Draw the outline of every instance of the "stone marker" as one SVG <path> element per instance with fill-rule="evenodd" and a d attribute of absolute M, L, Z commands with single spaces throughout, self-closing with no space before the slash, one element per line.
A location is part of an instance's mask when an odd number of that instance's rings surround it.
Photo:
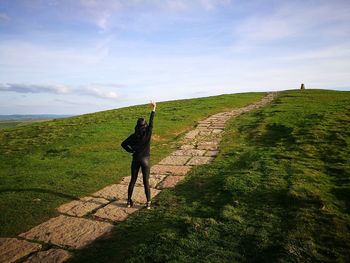
<path fill-rule="evenodd" d="M 144 206 L 142 206 L 138 204 L 134 204 L 134 206 L 130 208 L 126 208 L 126 202 L 120 201 L 116 201 L 100 209 L 94 214 L 95 216 L 113 221 L 124 221 L 129 215 L 142 208 Z"/>
<path fill-rule="evenodd" d="M 162 189 L 167 188 L 171 188 L 175 186 L 176 184 L 186 178 L 184 177 L 186 176 L 168 176 L 160 185 L 159 187 Z"/>
<path fill-rule="evenodd" d="M 125 200 L 126 203 L 128 192 L 128 185 L 122 184 L 114 184 L 109 186 L 108 186 L 97 192 L 91 195 L 94 195 L 92 196 L 102 197 L 109 200 Z M 144 187 L 136 186 L 135 185 L 133 192 L 132 198 L 134 202 L 142 203 L 146 203 L 146 198 L 144 190 Z M 159 190 L 152 188 L 151 190 L 150 188 L 151 196 L 152 197 L 156 196 L 159 192 Z"/>
<path fill-rule="evenodd" d="M 180 175 L 185 175 L 190 171 L 191 167 L 189 166 L 178 166 L 160 165 L 155 165 L 151 167 L 151 173 L 157 174 L 163 174 Z"/>
<path fill-rule="evenodd" d="M 35 240 L 64 247 L 67 247 L 77 249 L 81 248 L 87 245 L 96 239 L 109 232 L 113 227 L 113 225 L 105 222 L 100 222 L 82 218 L 71 217 L 63 215 L 59 216 L 51 219 L 33 228 L 27 232 L 21 234 L 18 236 L 31 240 Z"/>
<path fill-rule="evenodd" d="M 65 262 L 72 257 L 72 253 L 62 249 L 53 249 L 55 248 L 45 251 L 41 251 L 30 257 L 24 262 L 27 263 L 61 263 Z"/>
<path fill-rule="evenodd" d="M 214 159 L 213 157 L 201 156 L 196 156 L 189 160 L 188 165 L 199 165 L 206 164 L 210 162 Z"/>
<path fill-rule="evenodd" d="M 7 263 L 14 262 L 20 259 L 29 255 L 34 252 L 38 251 L 43 247 L 39 244 L 30 242 L 24 240 L 20 240 L 15 238 L 0 238 L 0 262 L 3 263 Z"/>
<path fill-rule="evenodd" d="M 187 156 L 178 156 L 170 155 L 162 160 L 159 164 L 164 165 L 185 165 L 188 160 L 191 158 Z"/>
<path fill-rule="evenodd" d="M 61 205 L 58 209 L 59 213 L 64 213 L 69 215 L 81 217 L 106 204 L 110 202 L 109 201 L 103 198 L 85 197 L 84 197 L 79 200 L 75 200 L 65 204 Z"/>

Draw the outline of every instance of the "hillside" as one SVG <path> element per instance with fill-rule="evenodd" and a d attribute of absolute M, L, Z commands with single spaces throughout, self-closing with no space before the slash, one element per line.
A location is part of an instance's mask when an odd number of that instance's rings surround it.
<path fill-rule="evenodd" d="M 137 118 L 141 116 L 148 117 L 150 110 L 148 104 L 120 109 L 37 123 L 0 131 L 0 236 L 12 236 L 23 232 L 57 214 L 56 208 L 61 204 L 96 191 L 107 185 L 117 182 L 123 177 L 129 175 L 130 157 L 128 153 L 122 151 L 120 144 L 122 140 L 132 132 Z M 265 93 L 246 93 L 159 103 L 156 115 L 152 148 L 152 161 L 156 163 L 176 148 L 179 136 L 190 130 L 197 121 L 217 112 L 243 106 L 263 97 Z"/>
<path fill-rule="evenodd" d="M 72 116 L 70 115 L 60 115 L 46 114 L 42 114 L 40 115 L 0 115 L 0 129 L 9 128 L 25 125 L 35 122 L 45 121 L 56 118 L 63 118 Z"/>
<path fill-rule="evenodd" d="M 281 92 L 277 100 L 267 107 L 243 115 L 231 121 L 226 127 L 220 153 L 213 163 L 197 167 L 191 171 L 186 180 L 173 189 L 164 190 L 156 199 L 157 208 L 151 211 L 141 210 L 124 222 L 117 225 L 113 233 L 108 237 L 83 250 L 72 262 L 248 262 L 347 262 L 350 249 L 350 128 L 350 92 L 309 90 Z"/>

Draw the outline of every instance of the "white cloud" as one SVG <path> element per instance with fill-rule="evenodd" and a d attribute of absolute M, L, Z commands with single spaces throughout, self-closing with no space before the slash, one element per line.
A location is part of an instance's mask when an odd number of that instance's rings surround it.
<path fill-rule="evenodd" d="M 120 96 L 117 92 L 109 90 L 107 87 L 121 87 L 124 85 L 114 84 L 110 84 L 92 85 L 84 86 L 74 89 L 61 85 L 40 85 L 26 84 L 4 83 L 0 84 L 0 92 L 30 93 L 39 93 L 62 94 L 73 94 L 87 96 L 91 96 L 96 98 L 109 99 L 115 100 L 120 98 Z"/>
<path fill-rule="evenodd" d="M 89 86 L 78 89 L 76 92 L 77 92 L 82 95 L 88 95 L 105 99 L 113 99 L 113 100 L 121 98 L 119 97 L 121 96 L 117 93 L 113 91 L 107 90 L 106 88 L 99 86 Z"/>
<path fill-rule="evenodd" d="M 251 13 L 244 19 L 235 26 L 233 33 L 238 39 L 235 47 L 247 48 L 273 42 L 292 38 L 296 39 L 302 37 L 305 42 L 315 37 L 321 39 L 326 37 L 330 39 L 335 36 L 349 36 L 350 32 L 350 5 L 346 5 L 340 1 L 320 1 L 317 5 L 312 1 L 301 4 L 296 2 L 283 2 L 274 10 L 269 10 L 260 13 L 256 12 Z"/>
<path fill-rule="evenodd" d="M 71 91 L 68 87 L 60 85 L 35 85 L 25 84 L 4 83 L 0 84 L 0 91 L 5 91 L 21 93 L 44 93 L 63 94 L 67 94 L 71 92 Z"/>

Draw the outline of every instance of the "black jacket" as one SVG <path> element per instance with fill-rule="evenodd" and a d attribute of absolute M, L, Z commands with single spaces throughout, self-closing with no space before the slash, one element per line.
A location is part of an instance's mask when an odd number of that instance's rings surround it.
<path fill-rule="evenodd" d="M 150 117 L 149 123 L 146 131 L 146 135 L 141 138 L 139 138 L 134 134 L 132 134 L 120 144 L 127 152 L 133 153 L 133 157 L 136 158 L 141 157 L 150 156 L 150 143 L 152 132 L 153 125 L 153 121 L 155 113 L 156 112 L 152 111 Z"/>

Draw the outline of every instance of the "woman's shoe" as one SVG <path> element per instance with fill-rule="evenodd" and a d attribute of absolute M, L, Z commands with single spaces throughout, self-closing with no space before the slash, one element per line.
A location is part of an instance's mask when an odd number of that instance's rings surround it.
<path fill-rule="evenodd" d="M 146 204 L 146 208 L 149 209 L 151 209 L 151 201 L 148 201 Z"/>
<path fill-rule="evenodd" d="M 127 202 L 127 208 L 129 208 L 133 206 L 133 201 L 131 200 Z"/>

